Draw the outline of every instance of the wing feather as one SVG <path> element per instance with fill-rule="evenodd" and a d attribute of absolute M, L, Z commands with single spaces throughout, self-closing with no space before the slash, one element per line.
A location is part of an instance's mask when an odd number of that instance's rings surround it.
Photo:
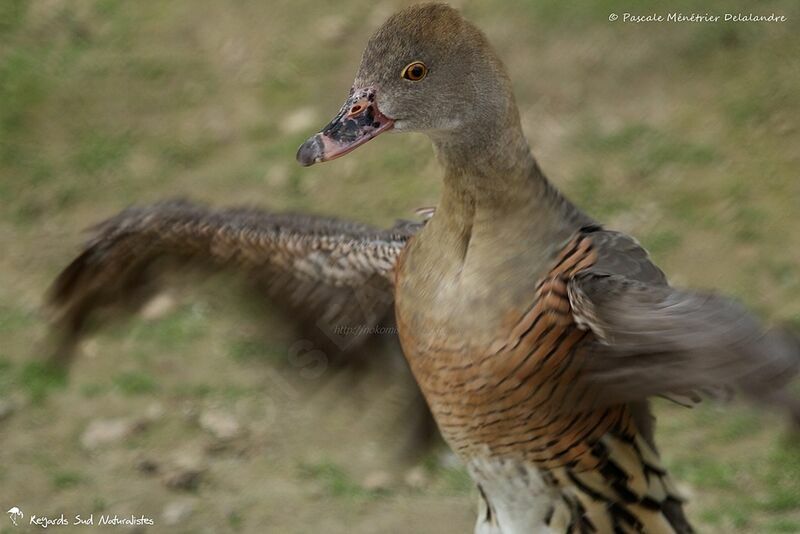
<path fill-rule="evenodd" d="M 273 298 L 301 316 L 323 325 L 356 325 L 370 327 L 392 313 L 394 265 L 406 242 L 422 225 L 404 221 L 386 230 L 337 219 L 293 214 L 275 214 L 252 208 L 213 209 L 179 199 L 141 207 L 130 208 L 92 228 L 94 234 L 80 253 L 58 276 L 48 292 L 47 300 L 56 328 L 63 336 L 61 354 L 69 354 L 71 346 L 85 333 L 90 318 L 100 309 L 130 309 L 139 305 L 152 293 L 156 280 L 167 271 L 188 266 L 243 273 Z M 348 335 L 347 343 L 353 343 L 359 336 Z"/>
<path fill-rule="evenodd" d="M 576 323 L 593 331 L 599 340 L 586 349 L 582 379 L 599 388 L 599 397 L 610 403 L 638 401 L 651 396 L 688 395 L 726 387 L 734 387 L 756 397 L 769 401 L 789 402 L 797 407 L 781 390 L 800 371 L 800 344 L 793 334 L 775 329 L 768 330 L 738 302 L 715 294 L 682 290 L 670 287 L 662 273 L 650 261 L 645 251 L 633 239 L 618 233 L 603 231 L 591 236 L 599 257 L 595 264 L 568 281 L 568 294 Z"/>

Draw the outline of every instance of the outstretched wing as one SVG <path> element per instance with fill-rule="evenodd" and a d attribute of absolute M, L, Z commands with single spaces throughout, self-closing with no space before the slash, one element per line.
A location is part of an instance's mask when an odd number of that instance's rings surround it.
<path fill-rule="evenodd" d="M 79 255 L 59 275 L 49 290 L 48 302 L 54 316 L 54 323 L 62 334 L 60 357 L 68 357 L 73 343 L 85 332 L 90 317 L 100 308 L 139 305 L 149 293 L 154 278 L 171 268 L 187 265 L 242 272 L 301 315 L 330 324 L 346 324 L 349 319 L 360 326 L 372 326 L 391 311 L 394 268 L 398 256 L 408 240 L 422 224 L 401 222 L 391 229 L 382 230 L 355 223 L 328 218 L 289 214 L 273 214 L 250 208 L 215 210 L 185 201 L 170 201 L 143 207 L 130 208 L 93 228 L 95 233 Z"/>
<path fill-rule="evenodd" d="M 661 272 L 650 262 L 645 251 L 631 238 L 615 232 L 600 231 L 591 235 L 598 259 L 593 266 L 577 274 L 568 284 L 568 294 L 576 322 L 594 333 L 599 340 L 587 351 L 583 379 L 599 387 L 599 398 L 608 403 L 636 401 L 654 395 L 687 394 L 732 386 L 765 401 L 789 401 L 780 390 L 800 370 L 800 345 L 792 334 L 775 330 L 766 331 L 756 318 L 736 302 L 718 295 L 680 290 L 669 286 Z"/>

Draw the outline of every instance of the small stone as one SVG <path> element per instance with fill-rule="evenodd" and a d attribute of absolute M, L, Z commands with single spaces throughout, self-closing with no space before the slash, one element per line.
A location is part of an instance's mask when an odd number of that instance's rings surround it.
<path fill-rule="evenodd" d="M 170 295 L 165 293 L 161 293 L 152 298 L 145 304 L 141 310 L 140 315 L 144 320 L 155 320 L 165 316 L 175 308 L 176 303 L 174 298 Z"/>
<path fill-rule="evenodd" d="M 438 461 L 440 466 L 446 469 L 458 469 L 464 466 L 461 461 L 451 450 L 445 450 L 438 455 Z"/>
<path fill-rule="evenodd" d="M 0 398 L 0 421 L 9 418 L 13 414 L 16 409 L 14 402 L 9 399 L 4 399 Z"/>
<path fill-rule="evenodd" d="M 686 483 L 681 483 L 676 483 L 676 488 L 681 496 L 689 502 L 697 496 L 697 493 L 694 488 L 690 485 Z"/>
<path fill-rule="evenodd" d="M 201 481 L 204 471 L 203 469 L 195 467 L 181 467 L 175 469 L 165 477 L 164 484 L 169 488 L 175 490 L 192 491 L 197 489 Z"/>
<path fill-rule="evenodd" d="M 315 34 L 321 39 L 330 43 L 340 40 L 344 35 L 347 29 L 347 20 L 345 17 L 338 15 L 331 15 L 321 18 L 315 25 Z"/>
<path fill-rule="evenodd" d="M 282 129 L 285 134 L 296 134 L 314 128 L 318 121 L 317 119 L 317 115 L 314 109 L 310 107 L 304 107 L 295 111 L 284 118 L 282 122 Z"/>
<path fill-rule="evenodd" d="M 200 416 L 199 423 L 202 428 L 218 439 L 225 441 L 234 439 L 241 434 L 241 427 L 235 417 L 227 413 L 216 410 L 206 410 Z"/>
<path fill-rule="evenodd" d="M 196 405 L 189 401 L 185 401 L 180 407 L 180 413 L 183 418 L 188 422 L 196 424 L 199 415 L 199 411 Z"/>
<path fill-rule="evenodd" d="M 197 489 L 206 470 L 206 465 L 203 460 L 202 451 L 190 449 L 186 450 L 175 451 L 171 461 L 169 469 L 164 470 L 165 474 L 162 480 L 166 487 L 176 490 L 180 490 L 191 491 Z"/>
<path fill-rule="evenodd" d="M 273 188 L 280 188 L 284 187 L 288 184 L 290 176 L 290 171 L 289 166 L 278 162 L 270 163 L 270 166 L 264 176 L 264 180 L 267 185 Z"/>
<path fill-rule="evenodd" d="M 426 487 L 429 482 L 429 477 L 425 470 L 422 466 L 416 466 L 405 473 L 404 480 L 405 484 L 410 487 L 416 489 L 420 489 Z"/>
<path fill-rule="evenodd" d="M 219 144 L 230 142 L 234 134 L 234 129 L 228 113 L 222 109 L 209 110 L 205 115 L 205 129 L 211 137 Z"/>
<path fill-rule="evenodd" d="M 82 353 L 84 357 L 92 359 L 99 357 L 100 348 L 99 344 L 96 339 L 89 339 L 83 343 L 82 348 Z"/>
<path fill-rule="evenodd" d="M 144 474 L 149 475 L 156 474 L 159 470 L 159 465 L 157 461 L 150 458 L 140 458 L 136 463 L 136 470 Z"/>
<path fill-rule="evenodd" d="M 221 454 L 227 452 L 231 452 L 235 453 L 237 452 L 233 445 L 234 441 L 226 440 L 215 439 L 205 444 L 204 449 L 205 452 L 210 455 L 216 455 Z"/>
<path fill-rule="evenodd" d="M 776 132 L 782 135 L 787 135 L 792 133 L 797 130 L 797 125 L 792 122 L 793 121 L 787 120 L 782 120 L 777 123 L 776 128 Z"/>
<path fill-rule="evenodd" d="M 81 436 L 81 443 L 84 448 L 91 450 L 99 447 L 117 443 L 132 435 L 143 428 L 142 424 L 127 418 L 113 418 L 109 419 L 98 419 L 90 422 L 86 429 Z"/>
<path fill-rule="evenodd" d="M 168 503 L 164 508 L 162 512 L 162 519 L 165 524 L 169 526 L 175 526 L 187 520 L 193 512 L 195 508 L 194 502 L 189 500 L 179 500 Z"/>
<path fill-rule="evenodd" d="M 223 59 L 230 65 L 239 65 L 243 62 L 247 55 L 247 46 L 245 41 L 241 38 L 234 37 L 228 39 L 222 44 L 221 51 Z"/>
<path fill-rule="evenodd" d="M 384 471 L 373 471 L 366 476 L 362 484 L 363 488 L 369 491 L 380 491 L 389 489 L 392 483 L 392 478 L 390 474 Z"/>
<path fill-rule="evenodd" d="M 380 25 L 397 9 L 391 2 L 387 0 L 384 1 L 371 3 L 372 9 L 367 18 L 367 24 L 371 27 L 375 27 Z"/>
<path fill-rule="evenodd" d="M 158 420 L 162 418 L 165 412 L 164 406 L 159 402 L 156 401 L 148 405 L 144 415 L 144 419 L 148 421 L 153 422 Z"/>

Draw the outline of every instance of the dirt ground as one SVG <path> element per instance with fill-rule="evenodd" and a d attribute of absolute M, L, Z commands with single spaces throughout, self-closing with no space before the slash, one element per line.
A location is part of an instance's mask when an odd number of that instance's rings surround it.
<path fill-rule="evenodd" d="M 145 528 L 50 527 L 57 532 L 125 531 L 130 532 L 422 533 L 469 532 L 473 526 L 476 495 L 464 471 L 442 446 L 416 455 L 408 448 L 414 395 L 406 369 L 397 350 L 381 351 L 363 373 L 290 358 L 300 340 L 279 315 L 249 303 L 239 281 L 226 277 L 176 281 L 132 319 L 104 328 L 85 342 L 68 379 L 50 373 L 39 363 L 47 345 L 42 297 L 50 281 L 78 250 L 86 227 L 128 206 L 179 196 L 220 206 L 239 204 L 329 214 L 385 225 L 436 202 L 439 170 L 424 136 L 386 135 L 337 162 L 302 170 L 293 160 L 297 146 L 339 110 L 370 32 L 405 1 L 213 1 L 119 2 L 111 0 L 1 0 L 0 5 L 0 507 L 43 516 L 146 516 L 156 523 Z M 555 0 L 456 2 L 497 47 L 513 78 L 526 132 L 543 169 L 566 194 L 607 226 L 636 234 L 676 285 L 716 289 L 736 296 L 768 320 L 800 326 L 800 76 L 800 4 L 794 1 L 674 3 L 675 12 L 785 14 L 784 23 L 627 23 L 608 19 L 635 7 L 613 0 L 565 6 Z M 800 445 L 780 414 L 739 403 L 687 409 L 657 402 L 658 440 L 665 460 L 688 499 L 688 513 L 701 532 L 800 532 Z M 0 516 L 1 534 L 39 530 Z"/>

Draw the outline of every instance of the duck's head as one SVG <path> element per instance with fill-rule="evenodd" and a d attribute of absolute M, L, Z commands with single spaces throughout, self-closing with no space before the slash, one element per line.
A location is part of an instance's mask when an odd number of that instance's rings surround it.
<path fill-rule="evenodd" d="M 518 121 L 509 82 L 502 65 L 493 52 L 484 35 L 452 8 L 443 4 L 426 4 L 410 7 L 391 16 L 368 42 L 350 94 L 338 114 L 322 131 L 309 138 L 298 150 L 297 159 L 303 166 L 340 157 L 385 131 L 417 131 L 426 133 L 436 142 L 444 144 L 470 144 L 507 125 L 509 121 Z"/>

